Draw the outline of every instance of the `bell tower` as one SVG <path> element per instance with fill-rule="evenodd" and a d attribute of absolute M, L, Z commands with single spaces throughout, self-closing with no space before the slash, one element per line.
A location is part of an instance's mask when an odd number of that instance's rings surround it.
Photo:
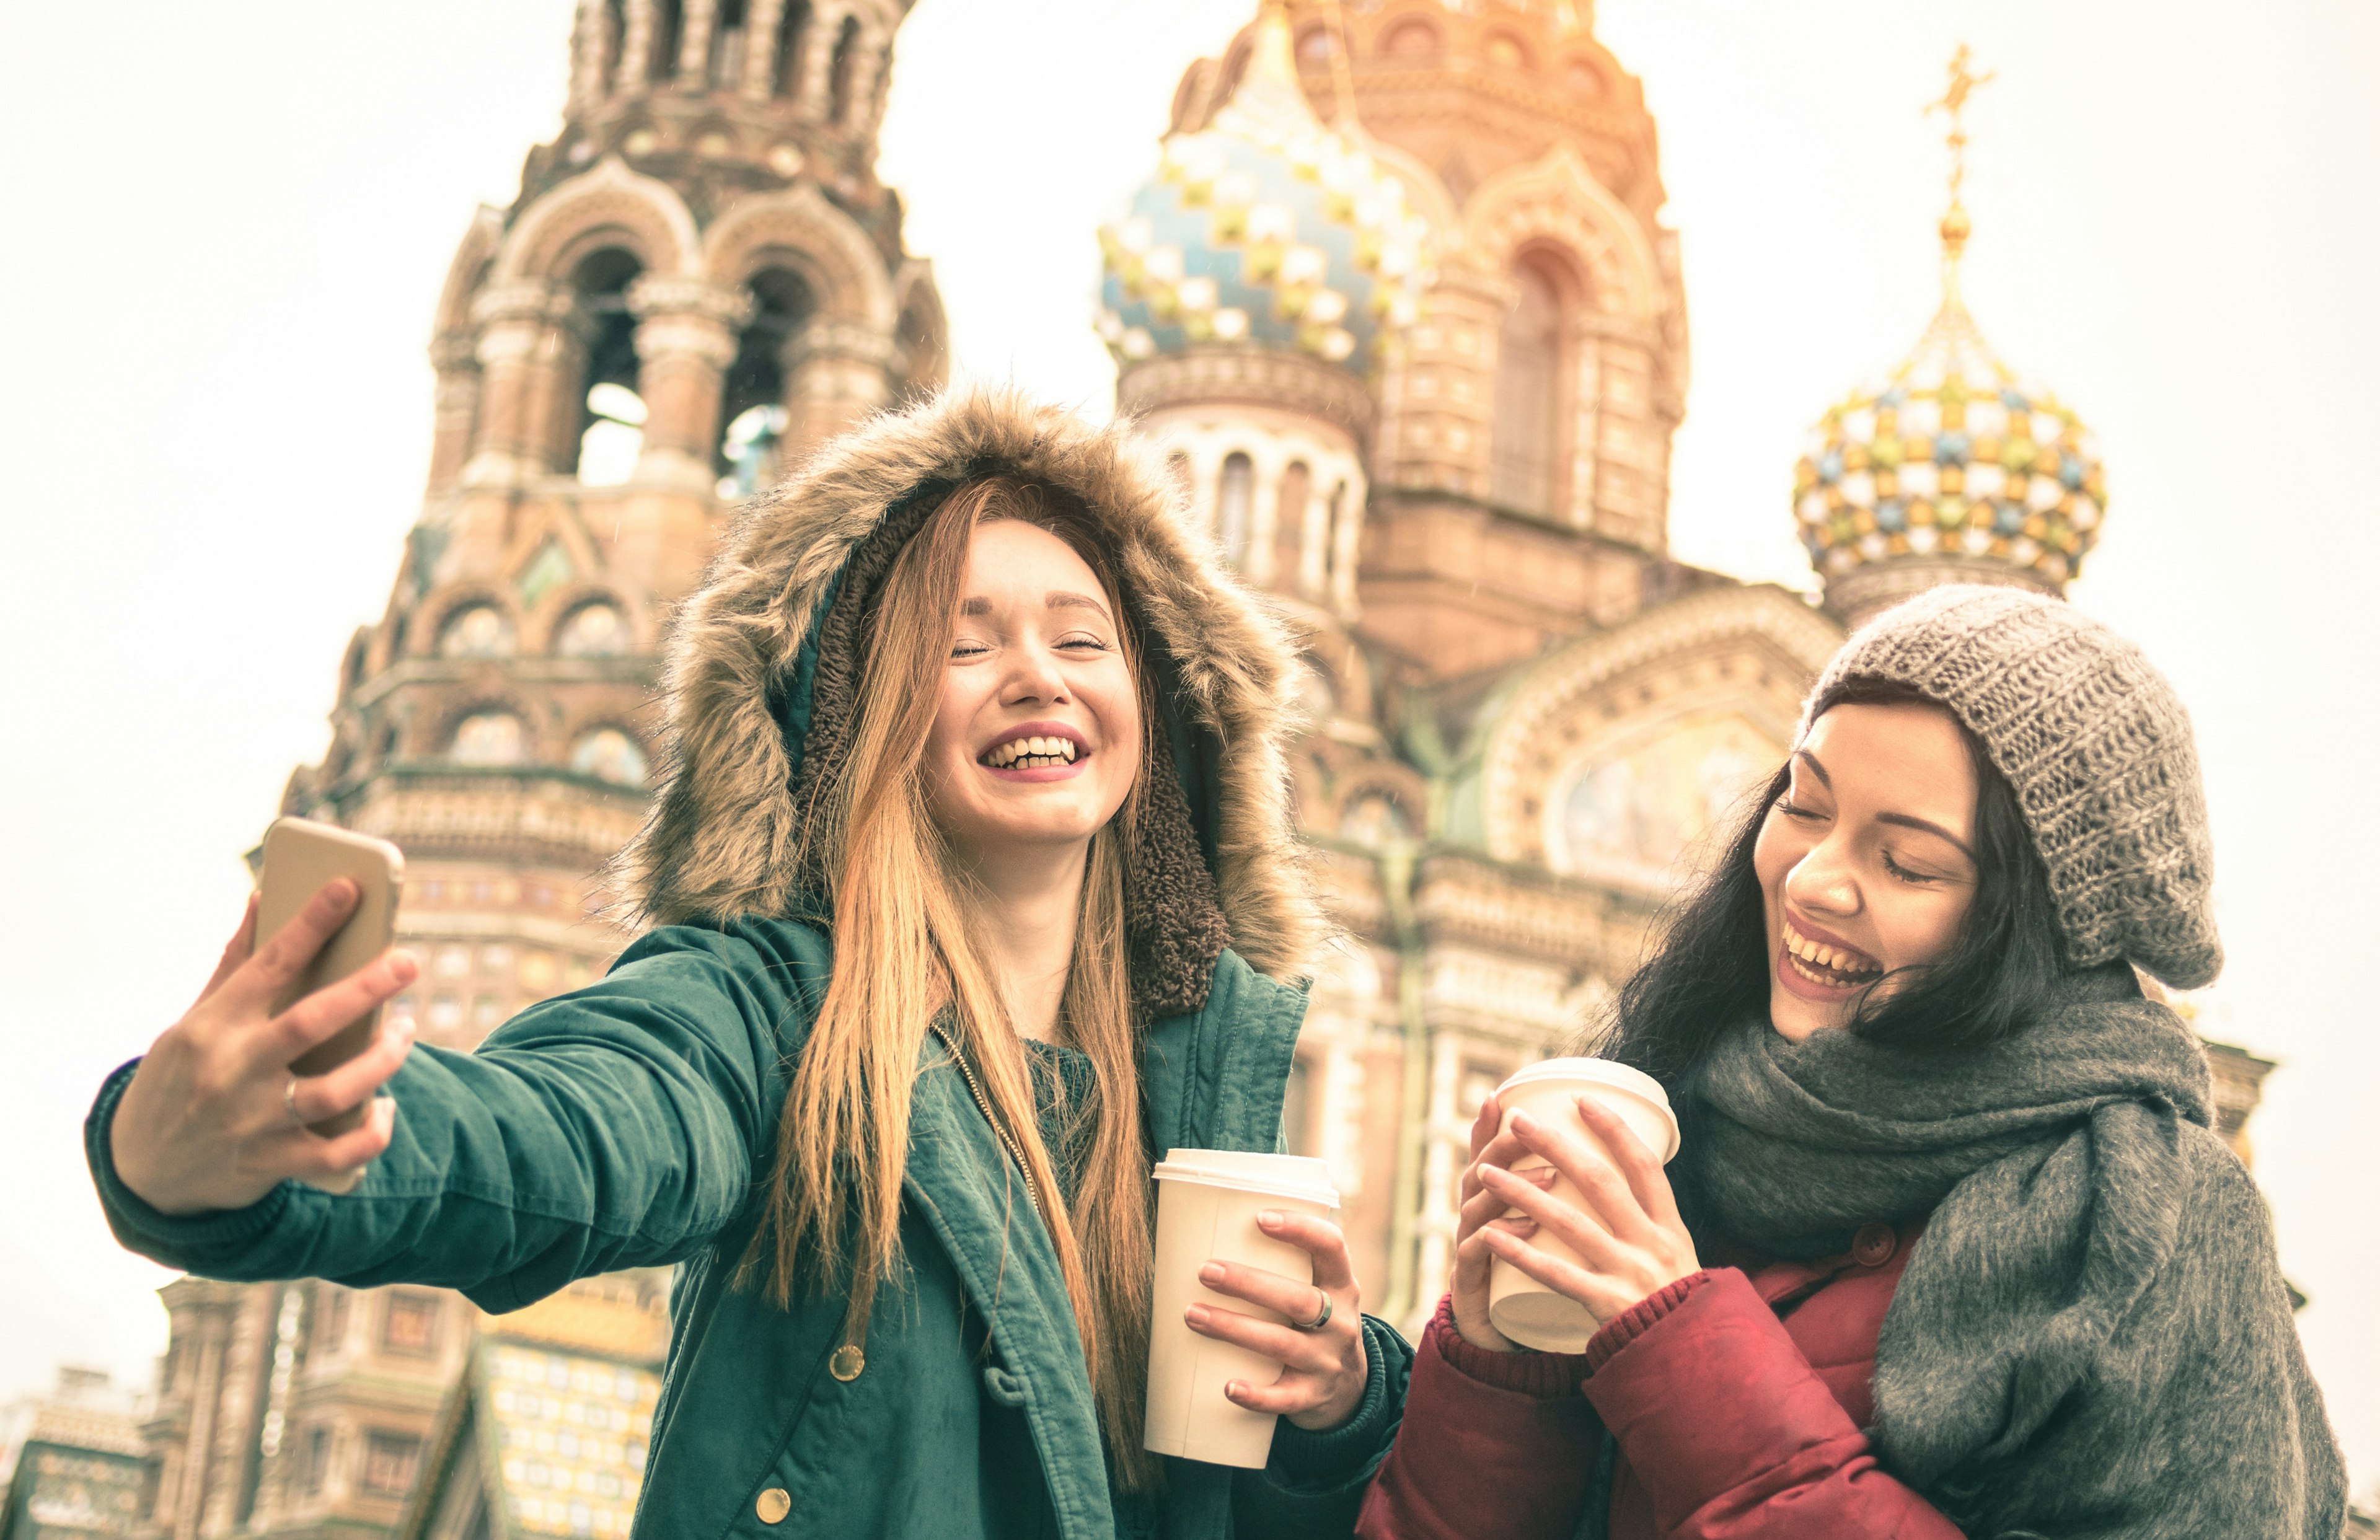
<path fill-rule="evenodd" d="M 472 218 L 436 304 L 431 352 L 438 386 L 426 495 L 382 617 L 358 631 L 341 661 L 329 752 L 291 777 L 281 808 L 392 839 L 408 856 L 400 935 L 425 967 L 401 1005 L 429 1043 L 466 1049 L 521 1007 L 598 976 L 627 938 L 602 917 L 599 870 L 639 823 L 653 760 L 660 638 L 736 505 L 816 442 L 945 376 L 944 317 L 929 266 L 904 252 L 901 202 L 872 170 L 892 40 L 909 0 L 581 0 L 570 42 L 570 93 L 560 133 L 528 153 L 517 199 Z M 323 1282 L 241 1286 L 185 1278 L 164 1290 L 173 1333 L 145 1436 L 161 1472 L 149 1522 L 162 1534 L 388 1534 L 399 1522 L 442 1401 L 463 1366 L 478 1313 L 457 1294 L 423 1288 L 347 1289 Z M 602 1500 L 625 1534 L 634 1470 Z M 657 1295 L 666 1283 L 656 1274 L 601 1285 Z"/>

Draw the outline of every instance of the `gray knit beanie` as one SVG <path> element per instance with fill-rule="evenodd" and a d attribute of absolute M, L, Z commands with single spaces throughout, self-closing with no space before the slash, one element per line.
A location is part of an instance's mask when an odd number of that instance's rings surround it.
<path fill-rule="evenodd" d="M 1811 695 L 1813 703 L 1844 679 L 1862 675 L 1905 683 L 1943 704 L 1982 741 L 1993 763 L 2010 782 L 2047 872 L 2070 965 L 2082 969 L 2123 957 L 2171 987 L 2192 988 L 2212 982 L 2223 962 L 2210 904 L 2212 852 L 2199 768 L 2187 713 L 2170 685 L 2137 648 L 2064 602 L 2010 588 L 1956 584 L 1929 590 L 1883 613 L 1855 633 L 1827 666 Z"/>

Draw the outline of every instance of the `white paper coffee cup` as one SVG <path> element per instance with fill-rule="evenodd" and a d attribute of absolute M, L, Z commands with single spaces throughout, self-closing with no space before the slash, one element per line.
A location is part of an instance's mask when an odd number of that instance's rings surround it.
<path fill-rule="evenodd" d="M 1262 1387 L 1280 1377 L 1281 1363 L 1192 1331 L 1184 1316 L 1197 1303 L 1280 1323 L 1281 1317 L 1245 1301 L 1208 1290 L 1196 1275 L 1209 1260 L 1243 1264 L 1309 1282 L 1313 1257 L 1302 1248 L 1270 1238 L 1257 1225 L 1257 1215 L 1269 1208 L 1328 1219 L 1339 1207 L 1326 1161 L 1308 1158 L 1220 1150 L 1173 1149 L 1154 1170 L 1159 1194 L 1154 1246 L 1153 1304 L 1144 1445 L 1149 1451 L 1227 1466 L 1259 1469 L 1266 1464 L 1277 1417 L 1237 1406 L 1224 1393 L 1224 1385 L 1236 1378 Z"/>
<path fill-rule="evenodd" d="M 1622 1119 L 1639 1140 L 1665 1164 L 1679 1151 L 1680 1129 L 1665 1091 L 1650 1075 L 1610 1061 L 1564 1057 L 1524 1066 L 1497 1089 L 1501 1132 L 1510 1133 L 1514 1112 L 1525 1109 L 1541 1125 L 1568 1126 L 1608 1159 L 1610 1154 L 1580 1116 L 1576 1099 L 1590 1095 Z M 1488 1316 L 1490 1325 L 1512 1340 L 1545 1352 L 1582 1352 L 1599 1325 L 1583 1304 L 1549 1288 L 1499 1257 L 1491 1262 Z M 1584 1261 L 1574 1250 L 1541 1227 L 1526 1242 L 1535 1250 L 1575 1263 Z M 1558 1173 L 1550 1192 L 1583 1208 L 1589 1207 L 1573 1182 Z M 1548 1162 L 1533 1155 L 1512 1166 L 1516 1172 L 1545 1167 Z"/>

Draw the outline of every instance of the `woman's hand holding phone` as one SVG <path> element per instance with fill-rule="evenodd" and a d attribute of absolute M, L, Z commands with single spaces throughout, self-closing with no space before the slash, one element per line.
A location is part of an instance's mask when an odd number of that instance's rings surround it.
<path fill-rule="evenodd" d="M 355 910 L 360 891 L 351 879 L 329 882 L 260 950 L 253 947 L 259 905 L 253 897 L 211 981 L 189 1011 L 156 1040 L 118 1101 L 109 1132 L 117 1176 L 142 1200 L 164 1213 L 179 1215 L 247 1207 L 289 1178 L 328 1184 L 367 1164 L 387 1147 L 394 1126 L 395 1102 L 375 1095 L 402 1063 L 414 1037 L 410 1021 L 384 1020 L 364 1051 L 318 1076 L 293 1076 L 289 1063 L 405 988 L 419 972 L 412 957 L 392 950 L 350 976 L 305 996 L 276 1014 L 270 1009 Z M 362 1124 L 327 1139 L 307 1128 L 370 1104 Z"/>

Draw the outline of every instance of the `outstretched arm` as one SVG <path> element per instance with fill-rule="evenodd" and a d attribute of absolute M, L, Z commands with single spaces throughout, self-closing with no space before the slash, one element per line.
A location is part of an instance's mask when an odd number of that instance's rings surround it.
<path fill-rule="evenodd" d="M 492 1308 L 513 1308 L 584 1274 L 683 1256 L 728 1223 L 745 1200 L 755 1157 L 771 1136 L 787 1029 L 798 1033 L 826 968 L 823 943 L 799 928 L 759 922 L 724 931 L 673 927 L 642 939 L 603 982 L 524 1011 L 471 1055 L 419 1048 L 384 1082 L 389 1110 L 373 1124 L 381 1148 L 354 1191 L 337 1197 L 281 1177 L 300 1172 L 251 1161 L 232 1179 L 218 1172 L 165 1191 L 128 1179 L 118 1150 L 141 1146 L 127 1121 L 156 1116 L 135 1094 L 158 1053 L 118 1073 L 103 1091 L 88 1127 L 87 1148 L 112 1227 L 127 1247 L 175 1266 L 230 1279 L 320 1275 L 361 1286 L 404 1279 L 458 1287 Z M 244 1093 L 231 1075 L 157 1085 L 200 1097 L 225 1134 L 188 1142 L 193 1167 L 242 1137 L 268 1152 L 299 1134 L 282 1102 L 287 1070 L 269 1059 Z M 202 1065 L 225 1049 L 202 1035 L 189 1055 Z M 200 1184 L 215 1201 L 193 1208 L 184 1193 Z M 280 1129 L 249 1104 L 261 1100 Z"/>

